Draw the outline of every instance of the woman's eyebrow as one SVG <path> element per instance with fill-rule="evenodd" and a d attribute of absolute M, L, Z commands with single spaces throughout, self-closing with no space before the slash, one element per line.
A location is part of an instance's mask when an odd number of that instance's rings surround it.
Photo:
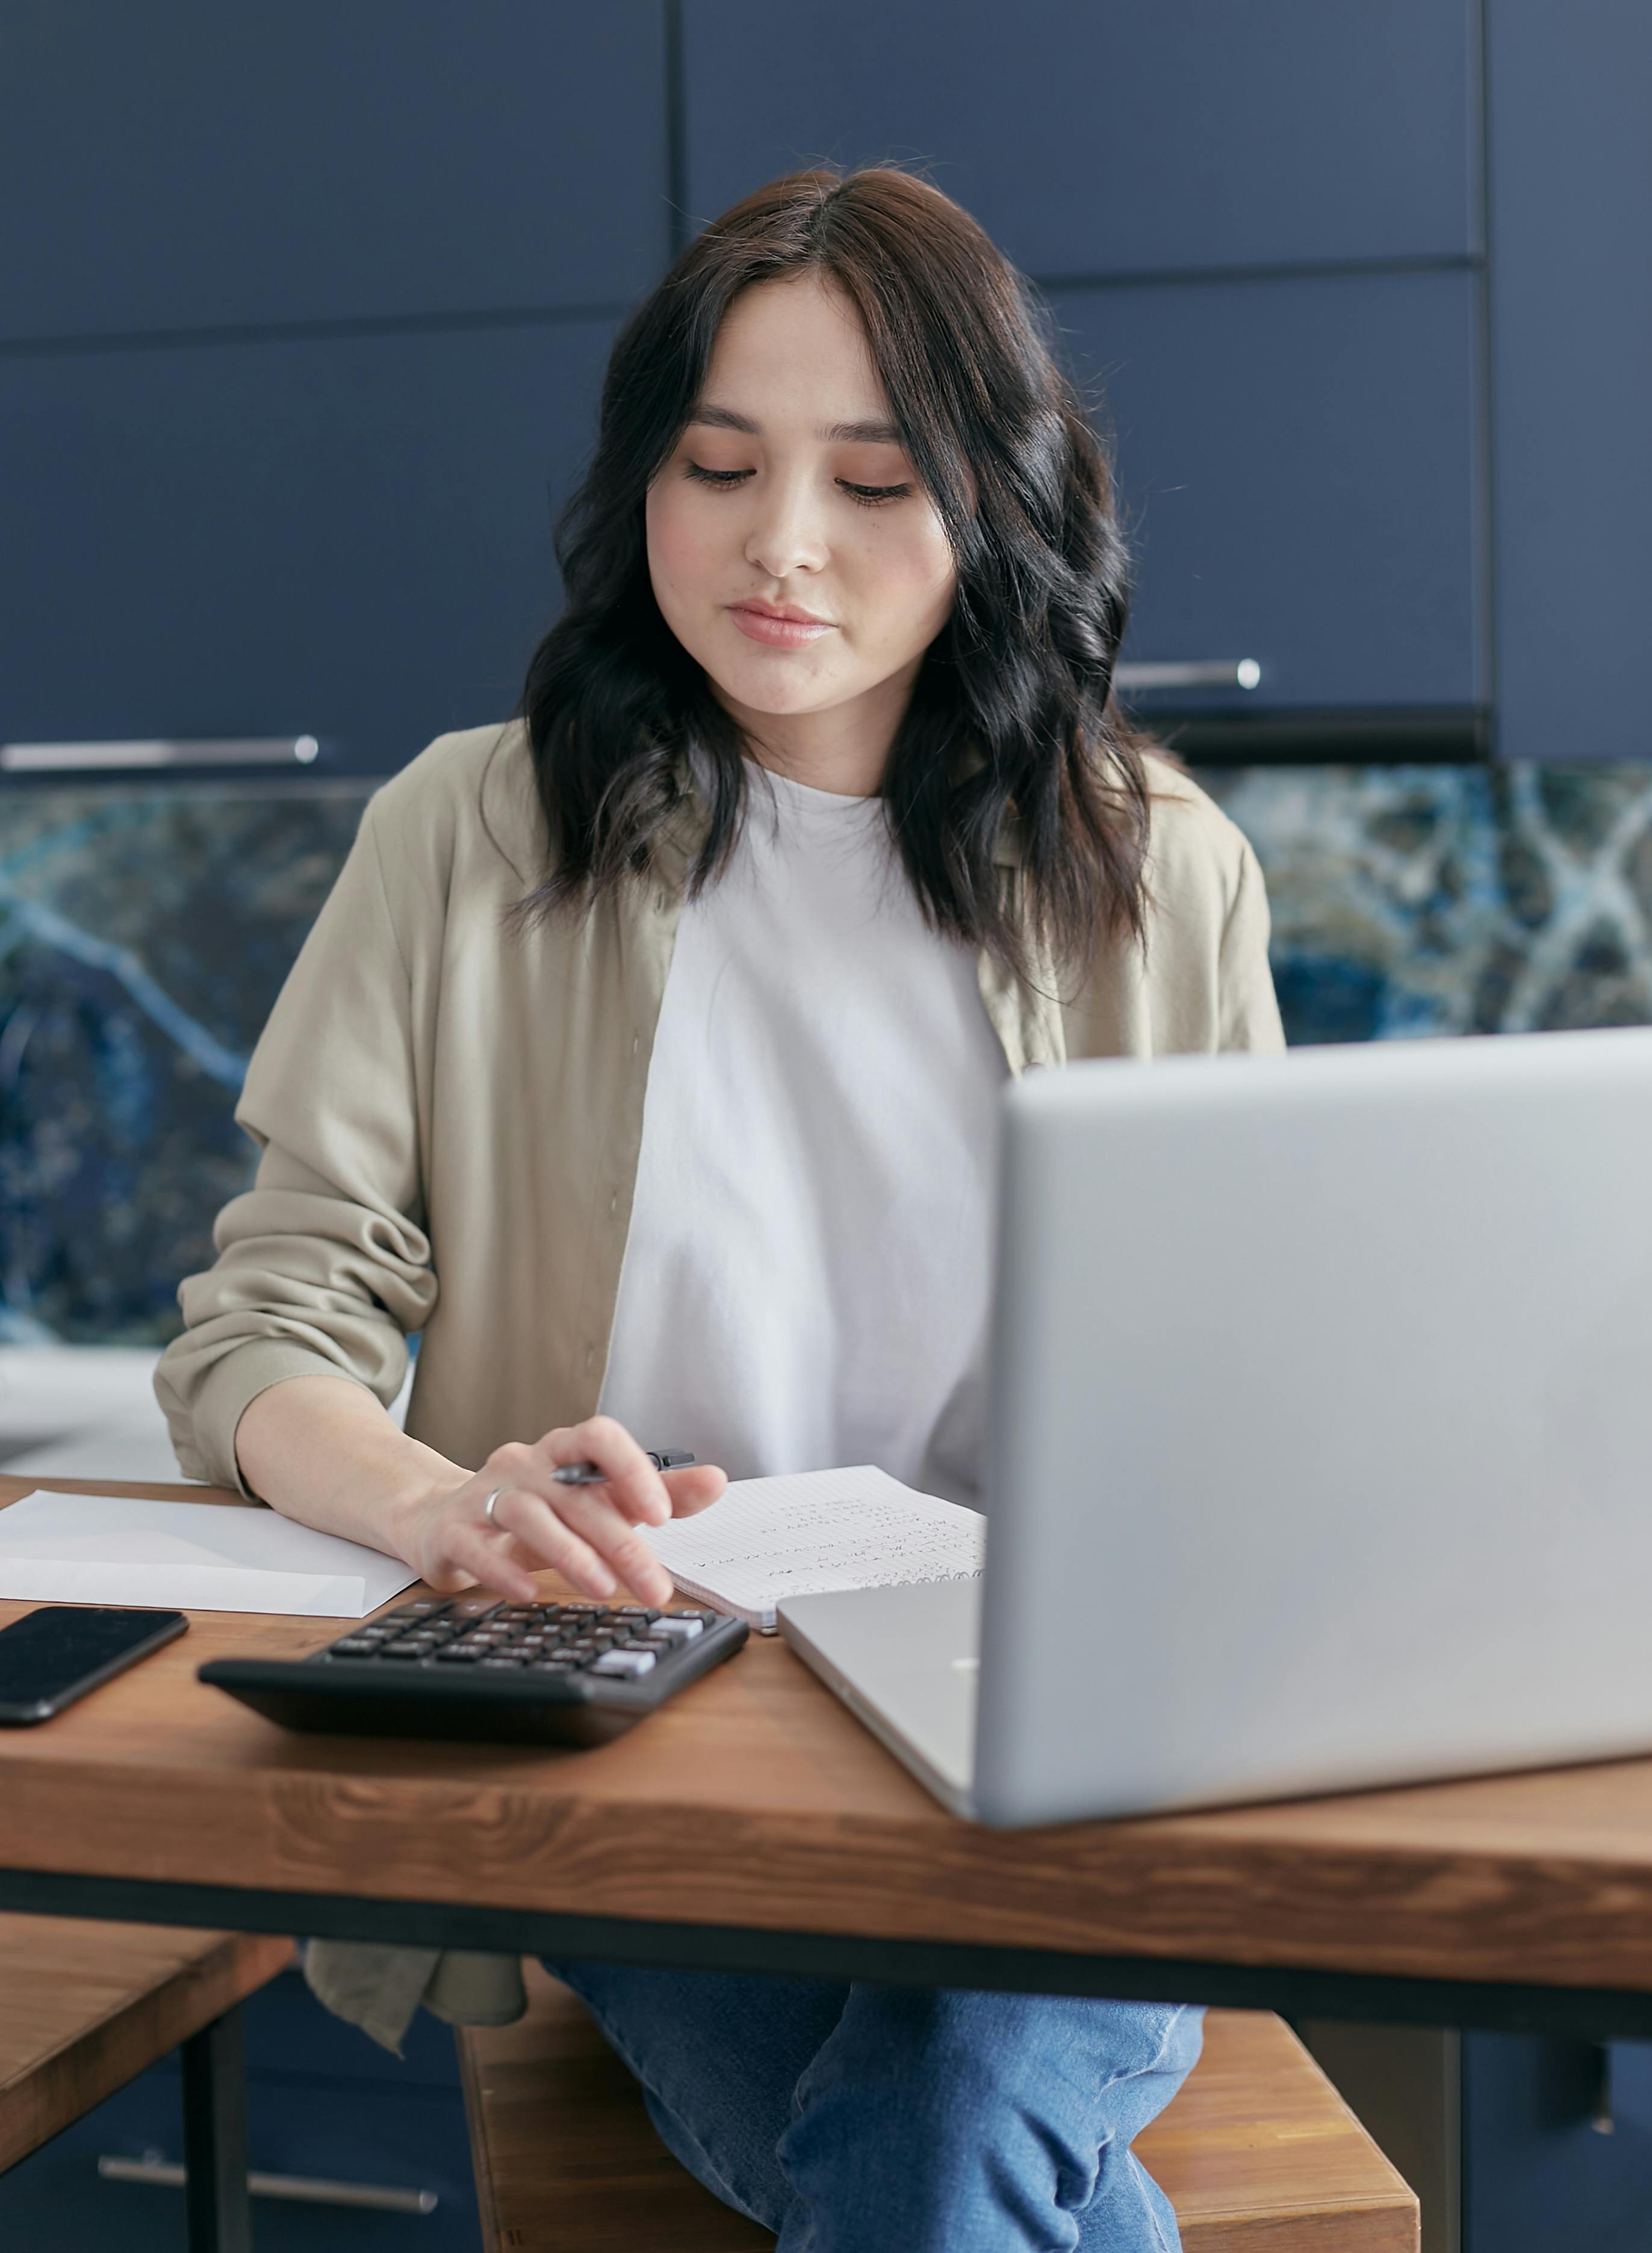
<path fill-rule="evenodd" d="M 733 409 L 702 402 L 695 407 L 689 418 L 689 423 L 729 429 L 754 436 L 761 434 L 761 426 L 753 419 Z"/>
<path fill-rule="evenodd" d="M 841 443 L 889 444 L 898 445 L 902 443 L 899 432 L 890 422 L 870 420 L 834 424 L 817 433 L 818 437 L 825 443 Z"/>
<path fill-rule="evenodd" d="M 817 431 L 817 439 L 828 443 L 901 444 L 900 434 L 893 423 L 885 421 L 871 420 L 836 423 Z M 697 405 L 688 419 L 691 424 L 735 430 L 747 435 L 762 436 L 762 427 L 756 420 L 736 410 L 707 402 Z"/>

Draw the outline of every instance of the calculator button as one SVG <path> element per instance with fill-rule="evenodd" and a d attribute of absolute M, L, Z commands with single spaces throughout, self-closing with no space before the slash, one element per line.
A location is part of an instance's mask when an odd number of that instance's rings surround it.
<path fill-rule="evenodd" d="M 651 1671 L 657 1663 L 655 1655 L 652 1651 L 632 1649 L 610 1650 L 595 1659 L 589 1671 L 599 1675 L 633 1678 Z"/>
<path fill-rule="evenodd" d="M 386 1643 L 382 1648 L 385 1656 L 401 1658 L 423 1657 L 432 1646 L 422 1640 L 403 1638 Z"/>
<path fill-rule="evenodd" d="M 343 1640 L 330 1648 L 332 1655 L 349 1657 L 371 1656 L 378 1648 L 378 1642 L 359 1637 Z"/>
<path fill-rule="evenodd" d="M 565 1676 L 576 1671 L 575 1663 L 565 1658 L 547 1657 L 533 1659 L 528 1671 L 535 1674 Z"/>
<path fill-rule="evenodd" d="M 685 1643 L 695 1639 L 704 1632 L 705 1622 L 696 1615 L 680 1614 L 661 1615 L 653 1624 L 650 1633 L 657 1636 L 666 1636 L 675 1643 Z"/>
<path fill-rule="evenodd" d="M 496 1654 L 482 1658 L 477 1663 L 481 1671 L 519 1671 L 521 1662 L 514 1657 Z"/>
<path fill-rule="evenodd" d="M 441 1663 L 479 1664 L 485 1654 L 461 1644 L 450 1644 L 434 1654 Z"/>

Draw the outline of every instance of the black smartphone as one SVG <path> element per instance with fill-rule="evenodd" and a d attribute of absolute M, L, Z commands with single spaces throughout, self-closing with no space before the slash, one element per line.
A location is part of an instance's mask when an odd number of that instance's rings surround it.
<path fill-rule="evenodd" d="M 0 1630 L 0 1726 L 26 1726 L 45 1720 L 129 1666 L 185 1632 L 189 1622 L 183 1612 L 92 1606 L 54 1605 L 40 1607 Z"/>

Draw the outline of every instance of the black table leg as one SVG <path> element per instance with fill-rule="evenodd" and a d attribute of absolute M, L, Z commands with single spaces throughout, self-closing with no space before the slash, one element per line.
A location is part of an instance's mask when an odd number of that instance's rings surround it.
<path fill-rule="evenodd" d="M 235 2006 L 183 2043 L 181 2049 L 188 2253 L 252 2253 L 247 2174 L 247 2103 L 241 2015 Z"/>

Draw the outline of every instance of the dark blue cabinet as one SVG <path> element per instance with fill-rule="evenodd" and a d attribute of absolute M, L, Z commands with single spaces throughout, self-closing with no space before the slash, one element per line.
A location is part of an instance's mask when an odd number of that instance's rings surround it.
<path fill-rule="evenodd" d="M 1488 0 L 1487 19 L 1492 247 L 1490 298 L 1496 474 L 1499 730 L 1504 756 L 1533 760 L 1641 758 L 1647 755 L 1648 619 L 1652 618 L 1652 10 L 1644 0 Z"/>
<path fill-rule="evenodd" d="M 502 718 L 515 702 L 529 650 L 555 607 L 552 510 L 590 443 L 610 323 L 572 321 L 543 324 L 47 355 L 0 355 L 0 485 L 6 521 L 4 603 L 0 605 L 0 741 L 314 733 L 355 765 L 395 768 L 442 729 Z"/>
<path fill-rule="evenodd" d="M 164 0 L 141 9 L 107 0 L 31 3 L 0 10 L 0 337 L 36 338 L 624 303 L 647 284 L 663 261 L 668 241 L 663 9 L 658 0 L 468 0 L 463 7 L 397 4 L 397 0 L 292 0 L 227 7 L 205 0 Z"/>
<path fill-rule="evenodd" d="M 453 2034 L 429 2016 L 415 2018 L 398 2061 L 321 2010 L 294 1972 L 278 1980 L 245 2005 L 251 2167 L 272 2174 L 435 2194 L 435 2208 L 423 2215 L 259 2197 L 253 2205 L 255 2253 L 480 2253 L 480 2234 Z M 117 2244 L 127 2253 L 184 2253 L 184 2196 L 178 2187 L 101 2179 L 99 2157 L 178 2163 L 182 2154 L 177 2063 L 170 2060 L 132 2083 L 0 2180 L 0 2245 L 61 2253 L 101 2253 Z"/>
<path fill-rule="evenodd" d="M 993 0 L 857 0 L 756 18 L 739 0 L 475 0 L 471 7 L 166 0 L 147 11 L 80 0 L 0 12 L 0 740 L 314 731 L 360 768 L 394 766 L 437 729 L 505 711 L 555 594 L 547 527 L 589 443 L 602 362 L 617 320 L 662 268 L 672 238 L 784 167 L 890 156 L 924 163 L 1054 296 L 1074 350 L 1106 388 L 1142 569 L 1131 657 L 1258 657 L 1265 680 L 1244 713 L 1445 715 L 1465 756 L 1494 704 L 1503 754 L 1550 760 L 1636 754 L 1645 620 L 1652 612 L 1652 12 L 1642 0 L 1053 0 L 1007 11 Z"/>
<path fill-rule="evenodd" d="M 945 8 L 868 0 L 754 15 L 743 0 L 683 0 L 689 209 L 701 221 L 772 175 L 819 157 L 923 159 L 1026 270 L 1048 277 L 1378 259 L 1462 257 L 1479 248 L 1477 66 L 1470 0 L 1394 0 L 1350 6 L 1305 0 L 1049 0 L 1015 9 L 994 0 L 955 0 Z"/>
<path fill-rule="evenodd" d="M 1642 2253 L 1652 2236 L 1652 2045 L 1620 2043 L 1608 2046 L 1520 2035 L 1469 2033 L 1462 2044 L 1463 2253 Z"/>
<path fill-rule="evenodd" d="M 685 106 L 691 210 L 703 219 L 767 176 L 813 156 L 919 157 L 1050 293 L 1070 355 L 1104 394 L 1140 560 L 1140 591 L 1126 655 L 1137 660 L 1258 659 L 1261 688 L 1176 700 L 1204 715 L 1345 711 L 1461 715 L 1464 750 L 1488 691 L 1482 453 L 1485 426 L 1477 262 L 1481 246 L 1479 39 L 1468 0 L 1391 0 L 1382 7 L 1326 8 L 1316 0 L 1103 0 L 1009 11 L 981 0 L 934 14 L 861 1 L 767 22 L 759 38 L 736 0 L 685 0 Z"/>
<path fill-rule="evenodd" d="M 1258 659 L 1264 672 L 1254 701 L 1271 708 L 1470 706 L 1481 697 L 1474 283 L 1467 274 L 1436 272 L 1060 291 L 1054 301 L 1063 345 L 1084 378 L 1099 381 L 1117 443 L 1122 498 L 1138 545 L 1140 589 L 1125 652 L 1133 659 Z"/>

